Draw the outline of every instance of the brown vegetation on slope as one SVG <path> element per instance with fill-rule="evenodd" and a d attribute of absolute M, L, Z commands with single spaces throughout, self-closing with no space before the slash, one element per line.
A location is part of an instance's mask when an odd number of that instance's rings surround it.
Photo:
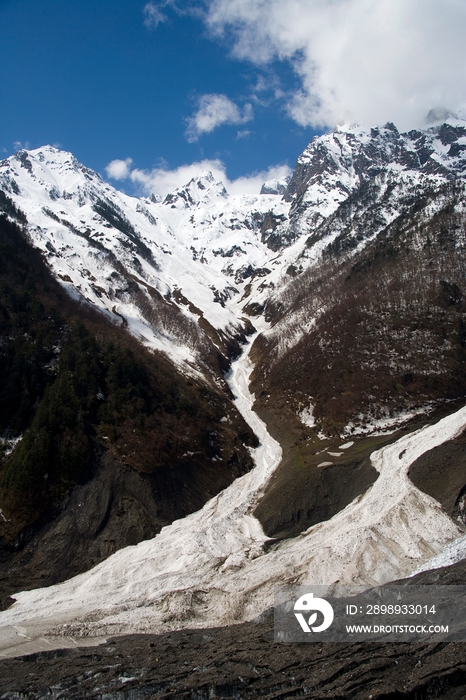
<path fill-rule="evenodd" d="M 466 393 L 466 305 L 465 220 L 458 202 L 448 200 L 440 207 L 434 197 L 437 213 L 426 215 L 432 200 L 400 217 L 356 254 L 352 241 L 343 235 L 327 248 L 323 259 L 297 276 L 267 304 L 266 312 L 273 325 L 272 333 L 259 337 L 252 351 L 256 364 L 251 387 L 257 397 L 255 407 L 284 448 L 283 461 L 255 512 L 269 536 L 288 538 L 335 514 L 372 483 L 376 476 L 367 459 L 370 453 L 395 436 L 365 437 L 359 432 L 378 419 L 395 419 L 405 412 L 419 409 L 424 423 L 426 411 L 434 417 L 453 409 L 452 401 L 463 401 Z M 312 405 L 316 427 L 305 426 L 298 415 Z M 349 441 L 355 442 L 349 449 L 341 450 L 340 445 Z"/>
<path fill-rule="evenodd" d="M 464 220 L 447 206 L 426 224 L 420 226 L 410 217 L 396 221 L 356 256 L 336 255 L 330 247 L 322 266 L 312 268 L 293 281 L 280 300 L 282 307 L 269 308 L 269 314 L 275 317 L 277 330 L 268 337 L 257 340 L 255 355 L 258 360 L 253 386 L 264 405 L 279 395 L 286 396 L 293 414 L 312 402 L 319 427 L 328 435 L 339 435 L 350 422 L 359 425 L 366 420 L 393 416 L 403 411 L 436 402 L 461 397 L 466 393 L 466 276 L 464 238 Z M 312 319 L 316 319 L 314 325 L 304 334 L 299 329 Z M 297 343 L 292 340 L 295 331 L 301 335 Z"/>

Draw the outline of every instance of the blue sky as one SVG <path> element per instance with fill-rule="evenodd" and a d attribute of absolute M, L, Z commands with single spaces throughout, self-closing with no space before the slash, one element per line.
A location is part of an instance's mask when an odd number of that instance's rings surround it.
<path fill-rule="evenodd" d="M 0 151 L 8 156 L 20 147 L 35 148 L 48 143 L 72 152 L 80 161 L 104 175 L 129 192 L 166 191 L 187 181 L 197 170 L 209 167 L 234 191 L 255 191 L 263 178 L 284 176 L 314 134 L 324 132 L 340 122 L 356 122 L 369 125 L 394 121 L 402 130 L 422 125 L 430 108 L 443 107 L 464 114 L 466 101 L 466 2 L 462 0 L 15 0 L 0 0 Z"/>
<path fill-rule="evenodd" d="M 226 44 L 211 37 L 202 20 L 195 16 L 174 11 L 170 6 L 163 8 L 164 20 L 156 25 L 155 5 L 133 0 L 0 0 L 0 92 L 4 106 L 0 114 L 0 147 L 5 155 L 13 153 L 19 145 L 35 148 L 48 143 L 70 151 L 81 161 L 103 174 L 106 165 L 116 159 L 132 158 L 132 167 L 145 171 L 160 167 L 171 170 L 188 163 L 216 159 L 223 163 L 231 179 L 278 164 L 288 163 L 291 167 L 316 130 L 296 124 L 274 98 L 274 94 L 296 83 L 296 77 L 287 65 L 279 62 L 261 68 L 231 57 Z M 220 119 L 219 110 L 228 121 L 209 131 L 197 131 L 193 116 L 214 101 L 212 119 Z"/>

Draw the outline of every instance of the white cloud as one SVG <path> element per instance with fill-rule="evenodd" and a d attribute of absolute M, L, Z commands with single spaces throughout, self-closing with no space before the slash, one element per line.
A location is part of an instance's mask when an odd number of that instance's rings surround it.
<path fill-rule="evenodd" d="M 163 196 L 186 184 L 201 172 L 209 169 L 217 179 L 222 180 L 225 176 L 225 169 L 223 163 L 217 159 L 210 160 L 206 159 L 195 163 L 183 165 L 173 170 L 163 167 L 156 167 L 151 170 L 146 170 L 134 169 L 129 175 L 131 181 L 141 186 L 144 194 L 157 194 Z"/>
<path fill-rule="evenodd" d="M 227 191 L 231 194 L 255 194 L 259 193 L 263 183 L 272 180 L 284 180 L 292 174 L 292 169 L 286 164 L 270 166 L 266 171 L 259 171 L 240 177 L 233 181 L 229 181 L 225 184 Z"/>
<path fill-rule="evenodd" d="M 167 16 L 163 13 L 161 8 L 166 6 L 169 2 L 163 2 L 156 4 L 153 2 L 149 2 L 143 7 L 144 20 L 144 24 L 147 28 L 152 29 L 156 29 L 160 23 L 167 21 Z"/>
<path fill-rule="evenodd" d="M 200 97 L 198 101 L 198 108 L 194 115 L 187 120 L 188 126 L 186 132 L 186 136 L 189 142 L 196 142 L 202 134 L 211 132 L 216 128 L 224 124 L 231 124 L 236 125 L 245 123 L 253 119 L 253 110 L 251 104 L 247 103 L 242 110 L 224 94 L 205 94 Z"/>
<path fill-rule="evenodd" d="M 128 178 L 130 174 L 130 167 L 133 162 L 131 158 L 126 158 L 128 159 L 122 160 L 116 159 L 112 161 L 107 165 L 105 169 L 108 177 L 115 180 L 122 180 Z"/>
<path fill-rule="evenodd" d="M 216 179 L 222 181 L 230 194 L 258 194 L 263 183 L 275 179 L 282 180 L 291 174 L 291 169 L 287 164 L 270 166 L 267 170 L 255 172 L 230 181 L 227 175 L 225 164 L 218 159 L 207 159 L 190 164 L 183 165 L 171 170 L 165 167 L 156 167 L 151 170 L 130 169 L 131 159 L 125 161 L 117 160 L 111 162 L 106 168 L 107 175 L 116 179 L 129 179 L 140 187 L 144 194 L 148 195 L 153 194 L 164 196 L 187 183 L 202 172 L 207 170 L 211 171 Z M 112 173 L 116 173 L 120 177 L 115 177 Z"/>
<path fill-rule="evenodd" d="M 464 103 L 466 92 L 466 41 L 466 2 L 462 0 L 209 0 L 206 21 L 212 33 L 233 41 L 233 52 L 237 58 L 246 59 L 263 66 L 277 59 L 289 61 L 301 82 L 301 89 L 287 96 L 287 106 L 290 116 L 302 126 L 331 126 L 341 121 L 358 121 L 364 123 L 383 123 L 390 119 L 402 128 L 420 125 L 431 107 L 444 106 L 455 111 Z"/>
<path fill-rule="evenodd" d="M 24 142 L 24 143 L 20 141 L 15 141 L 13 144 L 13 149 L 14 147 L 15 151 L 22 150 L 26 150 L 30 149 L 30 142 L 28 141 Z"/>

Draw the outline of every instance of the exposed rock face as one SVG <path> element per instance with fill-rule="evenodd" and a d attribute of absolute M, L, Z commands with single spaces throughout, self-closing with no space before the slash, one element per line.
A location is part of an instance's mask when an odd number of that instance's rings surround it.
<path fill-rule="evenodd" d="M 406 195 L 411 194 L 411 207 L 415 197 L 437 188 L 442 180 L 453 180 L 464 177 L 466 166 L 465 148 L 463 141 L 466 131 L 464 122 L 452 118 L 444 124 L 432 127 L 425 131 L 414 130 L 401 135 L 392 123 L 368 131 L 357 126 L 344 126 L 325 136 L 315 138 L 298 159 L 284 198 L 291 203 L 288 241 L 296 240 L 306 230 L 310 233 L 338 210 L 341 204 L 366 198 L 365 189 L 375 186 L 379 189 L 372 206 L 380 207 L 380 198 L 388 187 L 392 207 L 400 214 L 403 208 L 401 197 L 391 190 L 398 189 Z M 379 223 L 389 223 L 390 216 L 382 205 L 381 210 L 383 216 Z"/>
<path fill-rule="evenodd" d="M 313 192 L 320 188 L 328 194 L 331 190 L 334 203 L 343 200 L 352 192 L 387 169 L 402 171 L 416 171 L 426 174 L 438 173 L 450 179 L 454 179 L 463 175 L 466 163 L 462 141 L 466 133 L 464 122 L 453 119 L 424 131 L 414 130 L 401 135 L 393 123 L 388 123 L 383 127 L 373 128 L 369 131 L 357 126 L 347 126 L 335 129 L 330 135 L 314 138 L 297 161 L 296 167 L 287 188 L 285 199 L 310 202 Z"/>
<path fill-rule="evenodd" d="M 427 493 L 440 502 L 450 516 L 454 519 L 465 523 L 466 467 L 466 436 L 464 433 L 454 440 L 447 442 L 431 451 L 427 452 L 412 464 L 409 471 L 409 477 L 418 488 Z"/>
<path fill-rule="evenodd" d="M 261 188 L 260 194 L 264 194 L 269 195 L 271 194 L 276 195 L 284 195 L 287 189 L 290 179 L 290 177 L 288 177 L 283 180 L 270 180 L 264 183 Z"/>
<path fill-rule="evenodd" d="M 339 464 L 332 464 L 324 468 L 294 469 L 288 465 L 279 471 L 255 511 L 255 516 L 261 521 L 267 536 L 280 538 L 296 536 L 313 525 L 327 520 L 344 508 L 373 484 L 378 475 L 368 459 L 360 462 L 345 461 Z M 293 469 L 293 477 L 289 473 L 289 469 Z"/>
<path fill-rule="evenodd" d="M 95 475 L 84 484 L 75 486 L 68 495 L 40 520 L 22 531 L 13 542 L 0 540 L 0 590 L 3 606 L 8 606 L 8 596 L 15 591 L 52 585 L 88 570 L 118 550 L 155 536 L 165 525 L 202 507 L 206 501 L 229 484 L 233 478 L 240 476 L 244 469 L 239 462 L 235 468 L 213 463 L 201 465 L 193 462 L 177 469 L 169 465 L 150 474 L 144 474 L 114 459 L 109 452 L 103 452 Z"/>

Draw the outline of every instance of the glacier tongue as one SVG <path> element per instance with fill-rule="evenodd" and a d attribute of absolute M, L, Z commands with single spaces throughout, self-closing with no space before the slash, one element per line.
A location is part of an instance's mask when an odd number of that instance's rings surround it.
<path fill-rule="evenodd" d="M 252 367 L 246 351 L 235 363 L 229 379 L 238 407 L 259 435 L 261 443 L 255 451 L 256 467 L 206 504 L 203 509 L 166 527 L 152 540 L 121 550 L 93 569 L 59 585 L 15 595 L 17 602 L 7 611 L 0 613 L 0 653 L 24 653 L 43 644 L 61 647 L 66 637 L 83 638 L 138 632 L 159 632 L 188 627 L 204 627 L 229 624 L 253 618 L 273 604 L 274 586 L 288 584 L 330 584 L 336 581 L 366 585 L 380 584 L 409 573 L 459 535 L 460 530 L 435 500 L 417 490 L 406 476 L 409 465 L 423 453 L 456 436 L 466 425 L 466 407 L 437 423 L 407 435 L 371 455 L 380 476 L 373 486 L 330 520 L 314 526 L 298 537 L 277 544 L 268 549 L 263 546 L 267 539 L 259 523 L 252 514 L 260 494 L 281 457 L 281 449 L 252 410 L 253 398 L 248 391 L 248 378 Z M 13 630 L 22 629 L 19 639 Z"/>

